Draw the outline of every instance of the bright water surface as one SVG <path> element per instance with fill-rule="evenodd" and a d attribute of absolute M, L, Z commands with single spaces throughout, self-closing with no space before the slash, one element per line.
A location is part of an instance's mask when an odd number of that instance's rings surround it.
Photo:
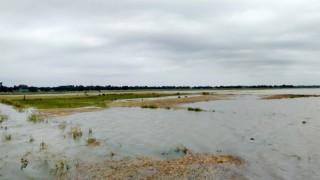
<path fill-rule="evenodd" d="M 117 158 L 128 156 L 153 156 L 162 158 L 162 152 L 167 152 L 182 144 L 193 152 L 206 152 L 218 154 L 230 154 L 238 156 L 245 160 L 245 165 L 241 168 L 239 173 L 250 179 L 320 179 L 320 98 L 309 98 L 270 100 L 263 100 L 259 97 L 263 95 L 292 93 L 297 94 L 320 94 L 320 89 L 293 89 L 295 90 L 222 91 L 239 95 L 230 99 L 195 103 L 182 105 L 186 107 L 198 107 L 207 111 L 203 112 L 192 112 L 184 110 L 176 110 L 129 108 L 113 108 L 96 112 L 82 113 L 49 119 L 47 123 L 39 123 L 35 124 L 27 121 L 27 117 L 31 110 L 21 113 L 8 106 L 0 104 L 0 113 L 9 115 L 10 119 L 1 124 L 0 137 L 7 133 L 12 135 L 12 141 L 0 141 L 0 179 L 24 179 L 28 178 L 43 179 L 53 179 L 54 177 L 50 171 L 54 167 L 54 161 L 67 160 L 70 165 L 76 162 L 91 162 L 110 159 L 110 152 L 114 152 Z M 75 141 L 68 135 L 69 127 L 79 125 L 84 133 L 81 139 Z M 55 160 L 45 164 L 45 154 L 39 150 L 39 145 L 42 141 L 49 145 L 50 156 Z M 92 136 L 98 139 L 102 144 L 97 147 L 87 146 L 85 141 L 89 136 L 88 131 L 90 127 L 93 131 Z M 20 160 L 29 151 L 33 157 L 29 161 L 29 165 L 22 171 Z M 65 131 L 59 130 L 58 125 L 65 120 L 68 125 Z M 29 144 L 29 136 L 35 137 L 35 142 Z"/>

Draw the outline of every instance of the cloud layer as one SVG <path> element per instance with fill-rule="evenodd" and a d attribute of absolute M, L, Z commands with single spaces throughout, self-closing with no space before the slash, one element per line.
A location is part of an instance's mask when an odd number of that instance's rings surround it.
<path fill-rule="evenodd" d="M 24 84 L 43 86 L 51 86 L 68 84 L 131 85 L 234 85 L 277 84 L 320 84 L 320 50 L 320 1 L 314 0 L 262 0 L 258 1 L 240 0 L 188 0 L 164 1 L 142 0 L 137 1 L 129 0 L 114 1 L 102 0 L 79 0 L 75 1 L 55 0 L 44 1 L 38 0 L 19 1 L 15 0 L 0 0 L 0 79 L 5 85 Z"/>

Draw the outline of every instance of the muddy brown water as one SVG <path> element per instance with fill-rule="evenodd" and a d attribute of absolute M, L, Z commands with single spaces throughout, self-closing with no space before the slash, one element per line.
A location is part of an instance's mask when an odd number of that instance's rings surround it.
<path fill-rule="evenodd" d="M 148 109 L 136 108 L 113 108 L 95 112 L 80 113 L 67 116 L 50 118 L 47 122 L 33 124 L 27 120 L 27 116 L 33 111 L 29 109 L 24 112 L 19 112 L 9 106 L 0 104 L 0 113 L 9 115 L 9 119 L 0 124 L 0 179 L 54 179 L 57 172 L 56 165 L 63 161 L 72 168 L 78 163 L 95 162 L 115 158 L 142 156 L 151 156 L 161 158 L 169 158 L 177 156 L 171 153 L 175 147 L 182 145 L 194 152 L 203 152 L 217 154 L 229 154 L 241 157 L 245 160 L 245 165 L 237 173 L 250 179 L 318 179 L 320 175 L 319 169 L 320 165 L 320 98 L 307 98 L 272 100 L 260 100 L 261 95 L 294 93 L 292 94 L 320 94 L 320 89 L 292 89 L 294 90 L 224 91 L 224 93 L 240 94 L 232 99 L 187 104 L 182 106 L 203 108 L 206 112 L 192 112 L 185 110 Z M 71 126 L 79 126 L 83 132 L 81 139 L 74 140 L 68 133 Z M 100 146 L 94 147 L 86 146 L 86 140 L 89 136 L 94 137 L 100 142 Z M 21 169 L 21 157 L 27 157 L 28 163 L 26 168 Z M 66 130 L 60 130 L 58 126 L 64 120 L 67 124 Z M 11 134 L 12 139 L 8 141 L 1 140 L 5 134 Z M 47 150 L 39 150 L 41 141 L 45 143 Z M 34 137 L 34 142 L 30 143 L 30 136 Z M 89 135 L 89 127 L 93 132 Z M 116 155 L 111 157 L 111 152 Z"/>

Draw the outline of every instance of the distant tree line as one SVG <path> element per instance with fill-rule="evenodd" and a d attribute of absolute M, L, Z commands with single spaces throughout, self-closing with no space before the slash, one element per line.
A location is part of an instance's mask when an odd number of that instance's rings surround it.
<path fill-rule="evenodd" d="M 88 91 L 92 90 L 96 91 L 105 90 L 187 90 L 216 89 L 261 89 L 284 88 L 320 88 L 320 85 L 313 85 L 307 86 L 303 85 L 299 86 L 289 85 L 264 85 L 244 86 L 240 85 L 234 86 L 113 86 L 109 85 L 105 86 L 94 86 L 72 85 L 68 85 L 53 87 L 39 87 L 23 85 L 15 85 L 11 87 L 4 86 L 2 82 L 0 82 L 0 92 L 18 92 L 21 88 L 28 89 L 28 91 L 33 92 L 47 92 L 54 91 L 58 92 L 65 91 Z"/>

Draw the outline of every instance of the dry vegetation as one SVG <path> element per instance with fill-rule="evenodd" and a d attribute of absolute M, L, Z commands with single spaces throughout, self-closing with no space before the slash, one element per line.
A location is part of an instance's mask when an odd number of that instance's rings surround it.
<path fill-rule="evenodd" d="M 217 156 L 209 154 L 188 153 L 184 156 L 179 158 L 167 160 L 163 160 L 149 157 L 127 158 L 120 160 L 109 160 L 102 162 L 80 165 L 77 168 L 74 172 L 68 175 L 73 177 L 77 175 L 76 179 L 83 179 L 85 174 L 87 179 L 202 179 L 206 176 L 213 177 L 216 173 L 217 169 L 217 165 L 227 163 L 233 164 L 239 166 L 244 162 L 240 158 L 228 155 L 222 156 Z M 66 180 L 71 177 L 65 177 Z"/>
<path fill-rule="evenodd" d="M 39 109 L 38 111 L 47 115 L 52 116 L 63 116 L 72 114 L 76 113 L 87 112 L 92 112 L 102 110 L 102 108 L 96 107 L 89 107 L 87 108 L 63 108 L 47 109 Z"/>
<path fill-rule="evenodd" d="M 112 102 L 107 106 L 112 107 L 144 107 L 142 108 L 148 107 L 161 108 L 172 109 L 170 108 L 176 109 L 180 109 L 182 108 L 178 105 L 198 102 L 214 100 L 218 100 L 225 99 L 232 96 L 233 95 L 223 94 L 213 94 L 211 95 L 203 95 L 187 97 L 175 98 L 166 98 L 154 100 L 145 100 L 125 101 L 116 101 Z"/>
<path fill-rule="evenodd" d="M 312 95 L 296 94 L 277 94 L 275 95 L 271 95 L 263 97 L 261 98 L 264 99 L 280 99 L 295 98 L 303 98 L 316 97 L 320 97 L 320 95 Z"/>

